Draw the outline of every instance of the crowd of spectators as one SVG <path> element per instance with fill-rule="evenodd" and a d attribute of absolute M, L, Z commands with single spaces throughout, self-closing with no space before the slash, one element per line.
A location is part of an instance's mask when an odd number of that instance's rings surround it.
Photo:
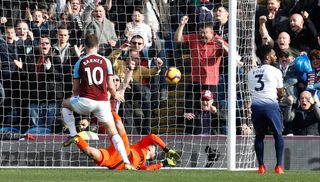
<path fill-rule="evenodd" d="M 82 42 L 85 35 L 90 34 L 97 35 L 99 42 L 99 53 L 112 61 L 115 75 L 119 75 L 113 82 L 120 83 L 118 91 L 125 95 L 126 102 L 122 104 L 118 103 L 113 103 L 117 112 L 121 113 L 127 126 L 131 126 L 129 133 L 149 134 L 151 125 L 151 109 L 158 106 L 158 101 L 151 105 L 151 98 L 167 100 L 167 84 L 164 78 L 166 67 L 165 33 L 169 33 L 168 20 L 165 16 L 169 10 L 169 2 L 149 0 L 143 1 L 82 0 L 54 0 L 50 1 L 32 0 L 23 0 L 15 2 L 3 0 L 0 4 L 0 34 L 1 80 L 3 103 L 1 107 L 1 127 L 23 133 L 62 133 L 63 125 L 60 115 L 61 104 L 62 100 L 71 96 L 72 92 L 72 81 L 73 67 L 78 59 L 85 53 Z"/>
<path fill-rule="evenodd" d="M 283 116 L 284 130 L 283 134 L 288 135 L 319 135 L 320 125 L 318 98 L 319 64 L 320 59 L 319 54 L 320 47 L 319 40 L 319 19 L 314 17 L 317 16 L 320 5 L 320 1 L 316 0 L 311 1 L 267 0 L 266 4 L 258 6 L 256 14 L 256 45 L 267 44 L 273 46 L 276 53 L 278 62 L 274 65 L 282 71 L 285 91 L 285 98 L 279 102 Z M 304 65 L 301 67 L 302 61 Z"/>
<path fill-rule="evenodd" d="M 3 100 L 0 110 L 1 127 L 18 129 L 22 133 L 63 133 L 63 123 L 60 118 L 61 101 L 72 94 L 72 80 L 73 66 L 85 51 L 82 44 L 84 36 L 88 34 L 96 34 L 99 40 L 99 53 L 112 61 L 115 78 L 114 83 L 119 82 L 118 91 L 123 93 L 126 100 L 123 104 L 115 103 L 115 109 L 123 118 L 127 132 L 131 134 L 147 134 L 151 132 L 152 109 L 159 107 L 160 100 L 168 100 L 168 86 L 165 80 L 166 69 L 169 65 L 168 53 L 182 50 L 191 54 L 191 80 L 186 80 L 184 114 L 187 134 L 226 134 L 228 65 L 228 1 L 220 0 L 181 1 L 159 0 L 48 0 L 27 0 L 11 1 L 3 0 L 0 4 L 0 53 L 1 65 L 0 76 Z M 284 134 L 295 135 L 310 134 L 319 136 L 320 122 L 315 98 L 310 106 L 306 106 L 305 98 L 317 97 L 319 87 L 320 47 L 319 40 L 320 24 L 318 16 L 320 5 L 318 0 L 297 1 L 291 0 L 268 0 L 258 1 L 256 13 L 255 36 L 255 45 L 268 44 L 273 46 L 279 61 L 275 66 L 282 71 L 287 96 L 280 103 L 284 120 Z M 311 61 L 312 72 L 302 72 L 295 67 L 295 58 L 306 54 Z M 246 117 L 242 115 L 239 108 L 244 106 L 239 92 L 237 107 L 237 118 Z M 237 72 L 241 75 L 245 70 L 240 58 L 233 63 L 238 65 Z M 303 124 L 299 118 L 311 112 L 313 120 Z M 248 127 L 237 121 L 239 130 L 238 134 L 249 133 L 240 130 Z M 308 128 L 312 128 L 312 132 L 307 132 Z M 239 75 L 238 79 L 244 79 Z"/>

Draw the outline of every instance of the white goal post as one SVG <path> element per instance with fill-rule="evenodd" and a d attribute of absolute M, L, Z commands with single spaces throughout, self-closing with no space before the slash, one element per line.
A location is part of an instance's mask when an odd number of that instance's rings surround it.
<path fill-rule="evenodd" d="M 228 145 L 228 151 L 227 155 L 228 159 L 228 170 L 236 170 L 236 147 L 237 143 L 236 132 L 236 114 L 237 92 L 237 87 L 236 89 L 237 81 L 237 65 L 233 61 L 238 59 L 240 46 L 239 41 L 240 38 L 238 33 L 241 32 L 248 31 L 246 37 L 249 41 L 246 53 L 248 57 L 244 60 L 248 63 L 246 64 L 249 68 L 252 66 L 252 62 L 254 54 L 254 45 L 255 13 L 256 1 L 245 0 L 241 0 L 236 3 L 233 1 L 229 1 L 229 43 L 228 72 L 229 76 L 228 85 Z M 244 16 L 244 22 L 240 23 L 242 21 L 240 16 Z M 248 11 L 244 11 L 245 8 Z M 242 25 L 248 25 L 246 26 L 240 26 Z M 245 116 L 249 118 L 249 115 Z"/>
<path fill-rule="evenodd" d="M 233 64 L 232 65 L 233 61 L 237 59 L 237 28 L 236 30 L 237 24 L 237 3 L 232 3 L 232 1 L 229 1 L 229 27 L 228 25 L 229 31 L 229 50 L 228 55 L 229 53 L 228 62 L 228 72 L 229 76 L 228 85 L 228 137 L 228 149 L 227 153 L 228 163 L 228 169 L 231 170 L 235 170 L 236 168 L 236 163 L 235 165 L 236 157 L 236 73 L 237 65 Z"/>

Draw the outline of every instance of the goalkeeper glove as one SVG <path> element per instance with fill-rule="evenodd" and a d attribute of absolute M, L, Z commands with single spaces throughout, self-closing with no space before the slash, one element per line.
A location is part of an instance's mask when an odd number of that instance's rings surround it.
<path fill-rule="evenodd" d="M 165 167 L 169 166 L 170 167 L 174 167 L 176 164 L 176 160 L 175 159 L 165 158 L 167 159 L 160 161 L 162 162 L 162 166 Z"/>
<path fill-rule="evenodd" d="M 164 149 L 163 149 L 166 154 L 166 158 L 169 159 L 167 158 L 171 159 L 178 160 L 180 159 L 180 155 L 174 150 L 173 149 L 169 149 L 165 147 Z"/>

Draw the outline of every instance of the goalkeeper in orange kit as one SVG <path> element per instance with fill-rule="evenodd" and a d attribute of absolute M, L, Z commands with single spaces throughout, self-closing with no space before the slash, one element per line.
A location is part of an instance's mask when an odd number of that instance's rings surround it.
<path fill-rule="evenodd" d="M 166 148 L 166 145 L 162 139 L 154 134 L 150 134 L 143 138 L 138 142 L 130 146 L 128 139 L 127 134 L 122 123 L 122 121 L 118 114 L 112 112 L 114 119 L 116 127 L 124 143 L 130 162 L 136 169 L 141 170 L 156 170 L 167 166 L 172 167 L 176 165 L 176 161 L 180 158 L 179 154 L 174 150 Z M 112 143 L 110 147 L 97 149 L 89 146 L 87 142 L 79 136 L 74 138 L 73 142 L 77 145 L 79 149 L 85 153 L 91 158 L 95 161 L 98 166 L 103 166 L 107 167 L 111 169 L 119 170 L 124 169 L 125 164 Z M 156 145 L 160 146 L 166 154 L 166 159 L 159 163 L 146 166 L 145 163 L 148 159 L 150 161 L 155 159 L 156 152 Z"/>

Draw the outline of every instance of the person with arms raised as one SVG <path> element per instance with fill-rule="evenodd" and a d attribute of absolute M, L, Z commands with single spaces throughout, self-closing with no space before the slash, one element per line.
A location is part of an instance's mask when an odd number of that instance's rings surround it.
<path fill-rule="evenodd" d="M 183 34 L 184 29 L 189 20 L 189 16 L 184 16 L 180 19 L 180 23 L 175 33 L 175 41 L 183 44 L 189 47 L 191 55 L 191 83 L 187 85 L 185 97 L 186 103 L 185 102 L 186 113 L 192 113 L 193 108 L 200 108 L 200 102 L 195 98 L 201 98 L 201 90 L 208 90 L 212 92 L 217 96 L 220 73 L 219 69 L 221 61 L 223 55 L 227 55 L 228 49 L 228 43 L 224 41 L 221 37 L 214 32 L 213 25 L 212 23 L 206 23 L 199 25 L 197 33 L 189 34 Z"/>

